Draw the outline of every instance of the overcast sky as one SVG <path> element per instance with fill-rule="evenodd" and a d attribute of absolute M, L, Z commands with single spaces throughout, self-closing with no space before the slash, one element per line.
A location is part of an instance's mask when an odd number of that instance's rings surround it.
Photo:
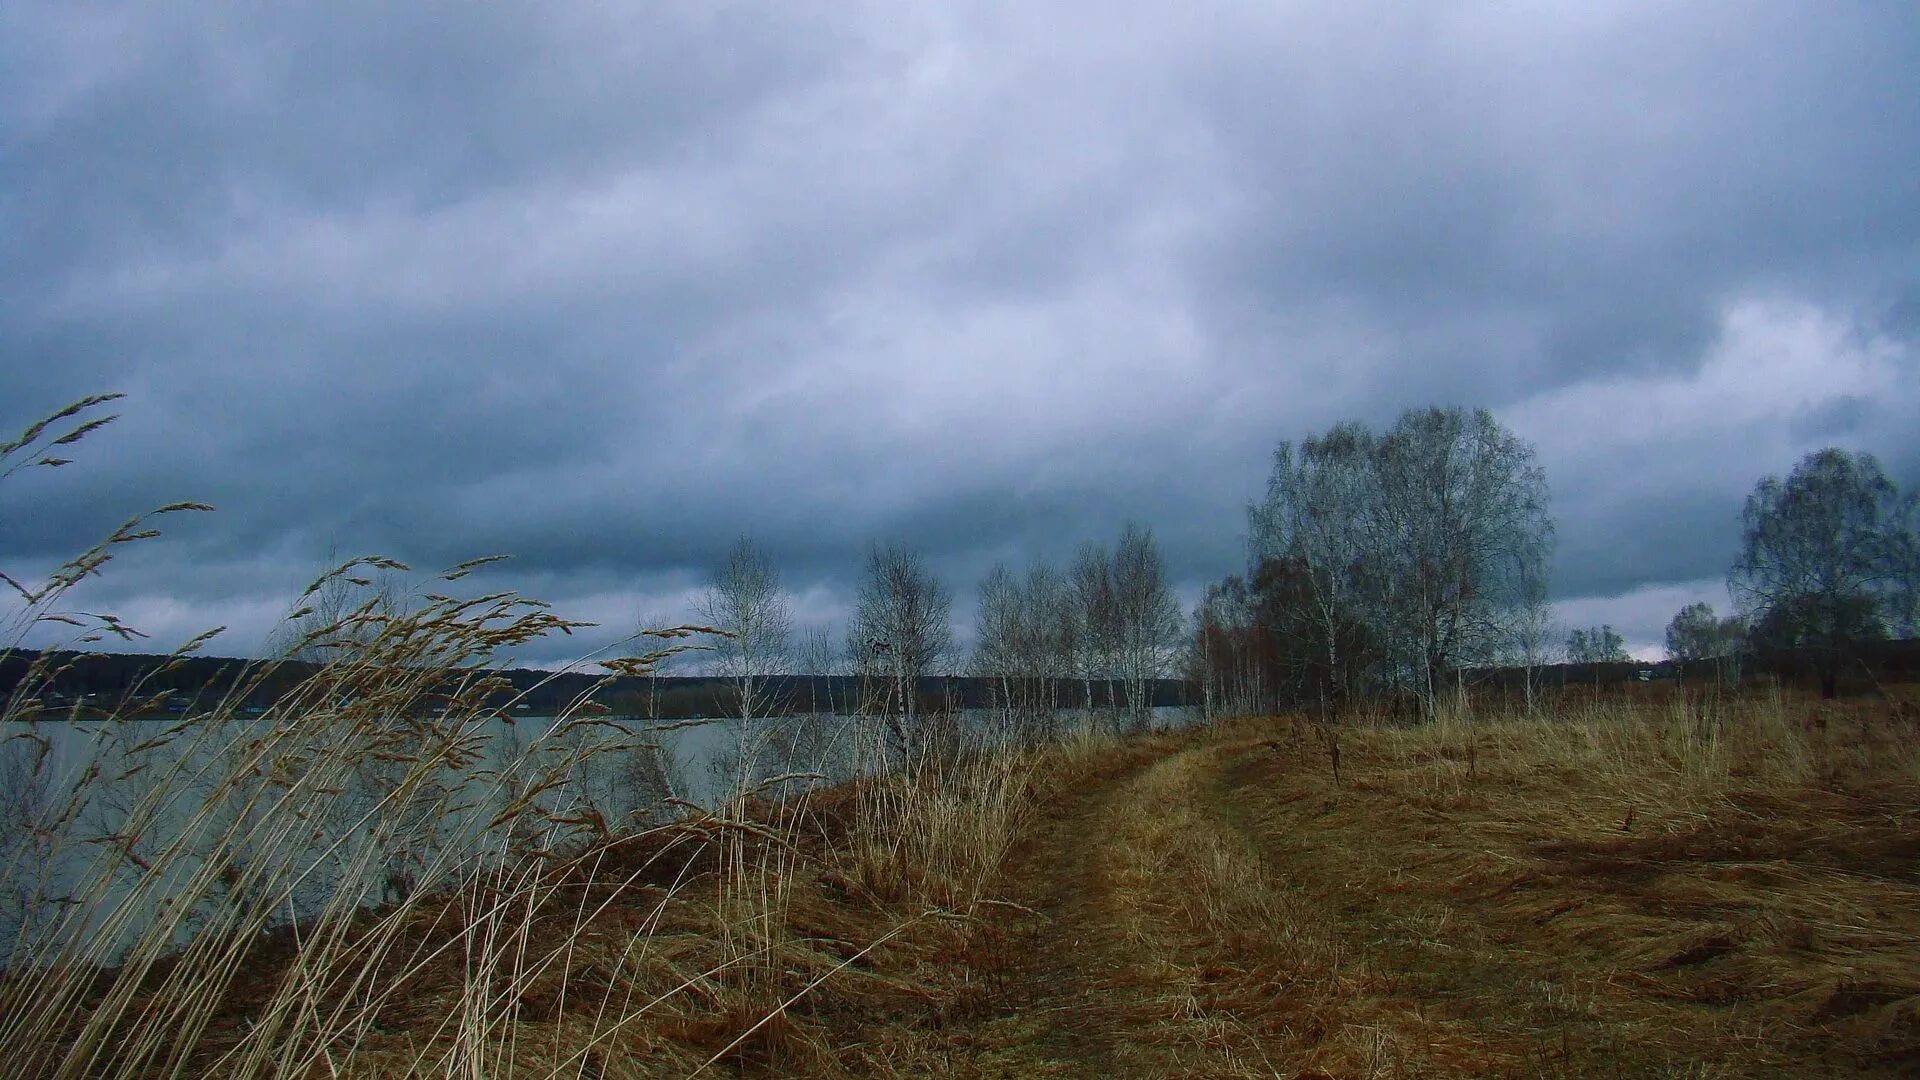
<path fill-rule="evenodd" d="M 994 559 L 1059 558 L 1134 519 L 1153 526 L 1185 599 L 1243 563 L 1244 505 L 1261 491 L 1272 447 L 1350 417 L 1381 425 L 1423 403 L 1483 405 L 1539 449 L 1560 527 L 1555 592 L 1567 624 L 1611 622 L 1646 656 L 1676 607 L 1723 594 L 1743 498 L 1757 479 L 1826 444 L 1871 451 L 1906 485 L 1920 470 L 1920 7 L 1901 3 L 1453 5 L 638 4 L 85 5 L 7 0 L 0 37 L 0 426 L 10 430 L 88 391 L 125 390 L 121 422 L 76 449 L 76 463 L 0 486 L 0 567 L 20 575 L 84 546 L 139 508 L 182 497 L 220 506 L 123 555 L 80 600 L 120 613 L 167 645 L 211 624 L 232 627 L 212 653 L 251 652 L 331 549 L 384 552 L 429 569 L 500 550 L 517 557 L 489 577 L 606 625 L 587 647 L 649 614 L 677 618 L 733 537 L 749 531 L 774 554 L 806 626 L 843 620 L 864 547 L 893 540 L 924 551 L 970 623 L 974 585 Z M 578 637 L 522 654 L 546 662 L 583 651 Z"/>

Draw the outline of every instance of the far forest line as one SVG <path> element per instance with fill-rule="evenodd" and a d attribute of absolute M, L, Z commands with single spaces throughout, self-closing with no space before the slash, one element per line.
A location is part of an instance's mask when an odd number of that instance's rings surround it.
<path fill-rule="evenodd" d="M 43 720 L 69 714 L 79 719 L 106 712 L 129 698 L 152 698 L 155 720 L 212 708 L 267 665 L 273 669 L 241 707 L 265 707 L 312 676 L 321 665 L 308 661 L 160 655 L 0 649 L 0 696 L 8 695 L 37 659 L 59 675 L 41 689 L 39 715 Z M 487 673 L 502 681 L 490 704 L 508 714 L 552 715 L 587 695 L 613 715 L 667 720 L 723 718 L 737 714 L 737 685 L 719 676 L 617 676 L 512 668 Z M 1460 670 L 1456 686 L 1477 694 L 1519 694 L 1525 686 L 1618 688 L 1645 681 L 1711 685 L 1728 681 L 1724 661 L 1709 659 L 1552 664 L 1539 667 L 1494 667 Z M 849 712 L 862 700 L 861 676 L 792 674 L 772 677 L 765 696 L 795 713 Z M 1842 692 L 1874 694 L 1880 685 L 1920 678 L 1920 638 L 1859 643 L 1852 670 L 1842 673 Z M 922 677 L 917 685 L 920 711 L 1000 708 L 1006 696 L 1003 679 L 955 675 Z M 1052 699 L 1060 710 L 1116 710 L 1127 704 L 1124 679 L 1056 679 L 1039 693 L 1025 692 L 1021 700 Z M 1776 679 L 1795 685 L 1815 685 L 1819 676 L 1817 658 L 1807 649 L 1781 649 L 1748 658 L 1737 677 L 1744 681 Z M 1150 689 L 1152 707 L 1200 707 L 1201 689 L 1198 679 L 1154 679 Z M 1321 703 L 1277 688 L 1272 705 L 1277 709 L 1310 709 Z M 436 708 L 430 694 L 418 704 L 421 715 Z"/>

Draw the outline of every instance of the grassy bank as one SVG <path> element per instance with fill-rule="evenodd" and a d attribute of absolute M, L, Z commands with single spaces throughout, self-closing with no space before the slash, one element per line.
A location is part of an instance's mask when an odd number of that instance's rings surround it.
<path fill-rule="evenodd" d="M 705 1075 L 970 1076 L 1856 1075 L 1920 1066 L 1920 733 L 1899 687 L 1889 699 L 1829 703 L 1768 692 L 1567 701 L 1540 718 L 1452 715 L 1424 727 L 1267 717 L 1123 740 L 1081 731 L 1056 744 L 1001 752 L 956 746 L 919 769 L 745 805 L 729 816 L 693 815 L 484 861 L 433 889 L 320 924 L 236 935 L 138 967 L 72 966 L 42 980 L 9 983 L 6 1023 L 34 1019 L 44 1074 L 642 1076 Z"/>
<path fill-rule="evenodd" d="M 338 897 L 294 920 L 274 917 L 297 888 L 296 861 L 262 845 L 312 843 L 309 798 L 345 789 L 349 769 L 391 755 L 418 770 L 419 752 L 306 750 L 301 781 L 254 789 L 248 813 L 209 824 L 226 799 L 182 783 L 198 815 L 146 813 L 140 820 L 170 836 L 131 837 L 29 935 L 0 990 L 0 1031 L 18 1075 L 681 1076 L 709 1068 L 814 1069 L 845 1054 L 846 1017 L 925 1007 L 940 996 L 941 948 L 994 914 L 987 888 L 1033 808 L 1099 744 L 1088 737 L 1040 749 L 953 748 L 913 769 L 774 802 L 754 801 L 726 815 L 693 811 L 613 830 L 588 806 L 542 802 L 527 784 L 501 808 L 491 830 L 435 839 L 430 871 L 396 900 L 378 871 L 391 851 L 407 849 L 385 818 L 418 819 L 423 807 L 402 789 L 368 809 L 373 824 L 337 836 L 335 857 L 359 873 L 337 880 Z M 91 928 L 130 928 L 130 948 L 109 953 L 104 933 L 73 933 L 80 918 Z M 278 730 L 265 753 L 279 762 L 308 731 Z M 243 785 L 260 763 L 246 760 L 213 784 Z M 454 795 L 440 794 L 425 810 L 447 812 Z"/>
<path fill-rule="evenodd" d="M 1138 953 L 1131 970 L 1155 988 L 1134 1026 L 1160 1048 L 1137 1056 L 1137 1074 L 1400 1076 L 1674 1075 L 1698 1076 L 1895 1074 L 1920 1067 L 1920 737 L 1902 700 L 1833 703 L 1762 693 L 1736 699 L 1675 695 L 1664 700 L 1591 702 L 1540 720 L 1451 718 L 1435 726 L 1322 728 L 1297 720 L 1242 722 L 1204 749 L 1163 762 L 1127 804 L 1178 808 L 1121 815 L 1112 873 L 1129 893 L 1118 902 Z"/>
<path fill-rule="evenodd" d="M 421 579 L 388 558 L 353 558 L 317 578 L 285 617 L 279 659 L 241 665 L 195 700 L 181 702 L 171 677 L 214 633 L 187 642 L 112 699 L 60 705 L 65 666 L 88 663 L 87 648 L 141 636 L 114 616 L 76 610 L 77 590 L 128 545 L 152 539 L 168 516 L 211 508 L 182 502 L 127 521 L 98 544 L 35 578 L 5 577 L 16 601 L 0 631 L 6 645 L 54 635 L 55 648 L 31 654 L 0 705 L 0 829 L 8 840 L 0 876 L 0 1071 L 26 1076 L 684 1075 L 708 1068 L 801 1067 L 845 1051 L 843 1018 L 877 1001 L 920 1000 L 930 991 L 911 977 L 877 972 L 981 918 L 986 889 L 1032 808 L 1095 745 L 1088 739 L 1017 749 L 957 735 L 928 746 L 910 768 L 779 801 L 741 797 L 716 813 L 679 802 L 657 731 L 612 721 L 589 687 L 529 729 L 514 718 L 551 686 L 506 680 L 499 669 L 520 645 L 577 626 L 513 592 L 461 591 L 484 558 Z M 108 394 L 74 402 L 0 447 L 0 479 L 65 461 L 56 455 L 111 421 Z M 635 654 L 599 662 L 607 679 L 649 675 L 672 654 L 713 638 L 704 627 L 674 627 L 642 634 Z"/>

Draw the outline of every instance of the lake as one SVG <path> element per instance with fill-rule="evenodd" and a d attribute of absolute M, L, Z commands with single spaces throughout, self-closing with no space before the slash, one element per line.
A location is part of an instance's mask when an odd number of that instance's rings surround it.
<path fill-rule="evenodd" d="M 782 775 L 804 774 L 766 787 L 765 795 L 890 767 L 898 760 L 880 717 L 797 713 L 742 726 L 736 721 L 568 720 L 539 716 L 393 721 L 329 716 L 293 724 L 257 716 L 186 720 L 8 722 L 0 751 L 0 955 L 9 969 L 47 961 L 51 945 L 79 949 L 90 962 L 116 962 L 162 917 L 170 921 L 176 945 L 215 925 L 275 925 L 350 906 L 378 905 L 415 889 L 444 887 L 507 864 L 508 851 L 559 845 L 602 824 L 615 831 L 722 804 L 742 789 Z M 1076 710 L 1020 725 L 998 711 L 980 709 L 921 725 L 952 745 L 989 748 L 1033 727 L 1058 729 L 1088 720 Z M 1151 711 L 1153 727 L 1193 723 L 1192 709 L 1165 706 Z"/>

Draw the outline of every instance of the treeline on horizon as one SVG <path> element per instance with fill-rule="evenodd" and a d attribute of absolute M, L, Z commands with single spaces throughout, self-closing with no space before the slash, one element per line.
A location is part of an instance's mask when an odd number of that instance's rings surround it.
<path fill-rule="evenodd" d="M 151 697 L 159 707 L 150 715 L 164 717 L 170 704 L 185 712 L 209 708 L 245 687 L 251 690 L 232 705 L 265 708 L 319 672 L 320 662 L 196 656 L 174 658 L 148 653 L 109 653 L 0 649 L 0 699 L 10 695 L 36 663 L 60 674 L 38 688 L 41 718 L 56 717 L 75 708 L 105 712 L 129 697 Z M 529 715 L 551 716 L 587 697 L 615 716 L 669 720 L 737 717 L 740 691 L 735 681 L 716 675 L 613 676 L 512 667 L 491 672 L 507 685 L 490 696 L 487 707 L 511 714 L 522 704 Z M 870 690 L 859 675 L 764 675 L 761 692 L 774 710 L 802 714 L 851 712 Z M 1000 701 L 997 681 L 979 676 L 924 676 L 917 680 L 917 699 L 922 712 L 996 707 Z M 1078 704 L 1089 699 L 1098 711 L 1123 708 L 1127 692 L 1117 679 L 1095 679 L 1090 683 L 1060 679 L 1051 691 L 1057 699 Z M 1153 679 L 1148 688 L 1152 707 L 1178 707 L 1194 704 L 1194 684 L 1186 679 Z M 440 699 L 428 693 L 417 703 L 415 714 L 431 713 Z"/>
<path fill-rule="evenodd" d="M 264 662 L 248 658 L 194 657 L 171 659 L 157 654 L 52 652 L 0 649 L 0 698 L 7 697 L 37 659 L 61 674 L 41 690 L 41 718 L 55 718 L 74 709 L 106 711 L 137 688 L 187 710 L 223 699 L 250 681 Z M 721 676 L 611 676 L 515 668 L 496 672 L 513 688 L 498 692 L 488 705 L 509 714 L 521 703 L 530 715 L 549 716 L 588 696 L 615 716 L 669 720 L 729 718 L 738 715 L 739 687 Z M 1699 683 L 1724 679 L 1728 669 L 1722 657 L 1687 659 L 1556 662 L 1536 668 L 1514 667 L 1477 668 L 1462 672 L 1460 684 L 1471 690 L 1516 694 L 1549 688 L 1615 686 L 1649 680 Z M 766 697 L 796 715 L 849 713 L 862 694 L 861 676 L 788 674 L 766 677 Z M 1841 675 L 1850 688 L 1869 688 L 1876 683 L 1920 680 L 1920 638 L 1859 642 L 1856 669 Z M 1005 694 L 997 678 L 954 675 L 919 679 L 920 711 L 1002 708 Z M 1060 680 L 1044 691 L 1065 707 L 1112 711 L 1126 707 L 1125 688 L 1116 680 Z M 1786 649 L 1751 658 L 1746 671 L 1817 684 L 1820 656 L 1812 649 Z M 315 673 L 319 664 L 287 659 L 239 705 L 265 707 Z M 1202 684 L 1195 678 L 1161 678 L 1149 685 L 1152 707 L 1201 707 Z M 426 697 L 419 710 L 432 711 L 434 698 Z"/>
<path fill-rule="evenodd" d="M 1150 706 L 1179 704 L 1242 714 L 1313 705 L 1332 713 L 1351 701 L 1385 696 L 1409 701 L 1431 718 L 1442 696 L 1469 683 L 1516 686 L 1531 709 L 1540 687 L 1633 667 L 1613 627 L 1567 628 L 1554 621 L 1550 575 L 1557 536 L 1546 477 L 1533 448 L 1483 409 L 1409 409 L 1384 431 L 1351 421 L 1276 448 L 1264 496 L 1248 506 L 1248 567 L 1210 586 L 1191 616 L 1177 605 L 1151 528 L 1129 522 L 1115 544 L 1088 540 L 1064 563 L 995 564 L 976 588 L 975 640 L 964 650 L 954 636 L 952 591 L 910 546 L 876 543 L 868 549 L 846 625 L 796 632 L 777 565 L 750 536 L 742 536 L 717 564 L 691 623 L 639 631 L 636 658 L 603 663 L 614 675 L 502 670 L 495 700 L 506 709 L 548 713 L 588 694 L 617 715 L 676 717 L 846 711 L 888 716 L 903 747 L 919 714 L 981 707 L 1034 717 L 1069 708 L 1127 711 L 1138 724 Z M 1763 477 L 1748 498 L 1728 587 L 1738 610 L 1724 618 L 1702 603 L 1678 611 L 1667 632 L 1669 657 L 1737 677 L 1742 661 L 1785 673 L 1808 672 L 1828 695 L 1866 663 L 1875 643 L 1912 636 L 1920 609 L 1920 501 L 1889 481 L 1872 455 L 1830 448 L 1807 455 L 1785 480 Z M 147 691 L 211 702 L 252 677 L 257 708 L 335 660 L 371 654 L 418 603 L 393 560 L 368 555 L 326 572 L 278 630 L 271 661 L 218 660 L 198 653 L 206 634 L 170 658 L 90 653 L 84 662 L 48 664 L 50 695 Z M 154 535 L 146 517 L 209 506 L 182 502 L 133 520 L 34 590 L 14 585 L 29 601 L 28 622 L 82 626 L 81 641 L 139 636 L 116 619 L 39 610 L 104 564 L 113 545 Z M 683 649 L 706 654 L 700 676 L 679 675 L 669 666 Z M 0 688 L 21 679 L 23 650 L 0 660 Z M 52 436 L 45 420 L 8 447 L 17 454 Z M 92 418 L 50 445 L 65 446 L 115 418 Z M 69 406 L 52 419 L 74 416 L 118 397 L 104 394 Z M 486 557 L 442 575 L 449 582 L 498 557 Z M 1567 663 L 1592 667 L 1577 677 L 1559 668 Z M 553 629 L 580 626 L 542 615 Z"/>

